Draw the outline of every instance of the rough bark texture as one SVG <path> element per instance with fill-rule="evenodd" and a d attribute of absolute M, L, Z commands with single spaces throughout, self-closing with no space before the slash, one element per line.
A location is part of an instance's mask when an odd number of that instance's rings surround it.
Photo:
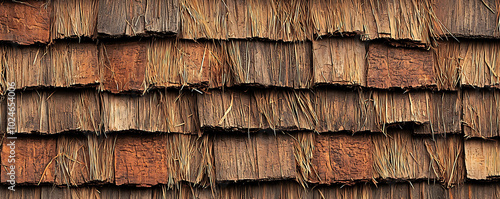
<path fill-rule="evenodd" d="M 317 136 L 316 134 L 314 147 L 315 147 L 312 158 L 312 171 L 309 180 L 312 183 L 326 184 L 344 182 L 350 182 L 358 180 L 369 180 L 372 176 L 372 167 L 373 163 L 371 151 L 373 147 L 370 136 L 364 135 L 359 135 L 353 136 L 342 134 L 321 134 Z"/>
<path fill-rule="evenodd" d="M 45 5 L 46 1 L 39 1 L 31 0 L 24 3 L 5 1 L 0 4 L 0 41 L 9 41 L 23 45 L 27 45 L 37 43 L 48 43 L 50 38 L 50 17 L 51 9 Z"/>
<path fill-rule="evenodd" d="M 394 87 L 401 88 L 429 87 L 437 85 L 434 78 L 434 60 L 431 52 L 417 49 L 410 49 L 389 47 L 382 44 L 370 44 L 367 57 L 368 61 L 368 67 L 367 86 L 370 87 L 385 89 Z"/>
<path fill-rule="evenodd" d="M 51 160 L 57 155 L 56 148 L 56 141 L 55 137 L 39 136 L 32 136 L 28 137 L 19 137 L 16 139 L 4 139 L 3 141 L 1 157 L 3 157 L 1 163 L 9 167 L 2 170 L 1 182 L 6 184 L 10 176 L 6 174 L 10 171 L 10 165 L 15 165 L 15 178 L 16 184 L 36 184 L 40 182 L 43 183 L 55 183 L 55 174 L 56 162 Z M 8 160 L 10 155 L 14 155 L 15 163 L 9 163 Z M 14 142 L 14 146 L 8 145 Z M 11 150 L 14 150 L 14 154 L 12 154 Z"/>
<path fill-rule="evenodd" d="M 166 176 L 168 176 L 167 160 L 166 156 L 168 156 L 166 149 L 166 137 L 162 135 L 150 136 L 142 136 L 138 135 L 136 136 L 120 136 L 117 140 L 115 152 L 115 183 L 118 185 L 129 184 L 133 184 L 141 186 L 150 186 L 158 184 L 167 184 L 168 180 Z M 152 177 L 151 173 L 157 174 Z"/>
<path fill-rule="evenodd" d="M 100 51 L 100 59 L 101 81 L 102 83 L 101 90 L 109 91 L 113 93 L 117 93 L 127 91 L 134 91 L 138 92 L 142 91 L 146 88 L 145 81 L 145 74 L 147 63 L 147 52 L 146 48 L 147 44 L 144 42 L 128 42 L 126 43 L 115 43 L 102 45 Z"/>

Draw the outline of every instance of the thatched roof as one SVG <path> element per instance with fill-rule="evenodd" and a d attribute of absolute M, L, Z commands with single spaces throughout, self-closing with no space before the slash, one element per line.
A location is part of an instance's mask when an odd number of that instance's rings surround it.
<path fill-rule="evenodd" d="M 0 1 L 0 132 L 5 135 L 1 146 L 0 196 L 10 198 L 413 198 L 500 198 L 500 27 L 500 1 L 496 0 L 272 0 L 151 0 L 147 1 L 63 0 L 43 1 Z M 12 154 L 7 129 L 15 119 L 16 162 L 9 162 L 8 157 Z M 16 169 L 16 192 L 9 191 L 8 172 L 12 164 Z"/>

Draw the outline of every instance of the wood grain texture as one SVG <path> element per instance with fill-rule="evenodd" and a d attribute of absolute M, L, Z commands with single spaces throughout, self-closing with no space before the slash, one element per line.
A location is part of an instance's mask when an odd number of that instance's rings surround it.
<path fill-rule="evenodd" d="M 410 49 L 389 47 L 382 44 L 370 44 L 369 46 L 367 58 L 368 59 L 367 86 L 370 87 L 385 89 L 394 87 L 401 88 L 432 87 L 436 85 L 434 77 L 434 60 L 431 52 L 417 49 Z"/>
<path fill-rule="evenodd" d="M 463 92 L 463 101 L 462 99 L 463 112 L 462 110 L 463 130 L 464 134 L 469 137 L 481 137 L 483 138 L 496 137 L 500 135 L 500 116 L 499 118 L 500 110 L 500 106 L 499 102 L 500 92 L 496 90 L 479 90 L 465 89 Z"/>
<path fill-rule="evenodd" d="M 28 45 L 38 43 L 49 43 L 50 39 L 50 22 L 51 10 L 50 6 L 46 6 L 47 2 L 30 0 L 24 3 L 12 2 L 8 1 L 0 3 L 0 41 L 8 41 L 20 44 L 21 45 Z"/>
<path fill-rule="evenodd" d="M 126 91 L 131 92 L 142 92 L 146 87 L 144 80 L 145 80 L 145 73 L 147 65 L 147 57 L 146 42 L 127 42 L 125 43 L 116 43 L 101 45 L 100 48 L 100 69 L 102 86 L 101 84 L 101 90 L 109 91 L 113 93 L 117 93 Z"/>
<path fill-rule="evenodd" d="M 446 83 L 450 87 L 456 87 L 459 83 L 461 86 L 472 87 L 491 87 L 498 88 L 500 85 L 500 78 L 496 75 L 500 73 L 500 61 L 497 57 L 500 52 L 500 43 L 496 41 L 463 40 L 459 43 L 454 41 L 446 42 L 440 42 L 438 47 L 434 49 L 438 65 L 440 81 Z"/>
<path fill-rule="evenodd" d="M 185 92 L 179 93 L 175 91 L 154 91 L 143 96 L 125 95 L 119 95 L 103 93 L 101 99 L 104 130 L 108 132 L 115 131 L 121 131 L 136 130 L 152 132 L 174 132 L 178 133 L 195 134 L 199 133 L 198 115 L 196 107 L 196 102 L 195 97 L 191 93 Z"/>
<path fill-rule="evenodd" d="M 51 160 L 57 156 L 56 147 L 56 137 L 40 136 L 31 136 L 29 137 L 18 137 L 17 139 L 13 140 L 4 139 L 3 143 L 1 156 L 4 157 L 1 161 L 2 165 L 15 165 L 15 178 L 16 184 L 36 184 L 40 182 L 43 183 L 55 183 L 55 162 Z M 8 170 L 2 170 L 1 183 L 6 183 L 9 178 L 7 174 Z M 15 163 L 12 164 L 8 162 L 8 158 L 11 154 L 11 149 L 14 149 Z M 9 145 L 14 141 L 14 145 Z"/>
<path fill-rule="evenodd" d="M 180 87 L 187 86 L 216 88 L 214 87 L 230 86 L 230 82 L 231 76 L 227 62 L 227 55 L 225 46 L 225 42 L 219 42 L 215 41 L 209 42 L 199 42 L 165 39 L 152 40 L 148 48 L 148 65 L 146 71 L 146 80 L 149 86 L 158 87 Z"/>
<path fill-rule="evenodd" d="M 59 42 L 47 48 L 32 46 L 19 48 L 10 46 L 5 46 L 0 49 L 0 53 L 2 56 L 0 66 L 5 73 L 5 80 L 1 80 L 4 88 L 6 83 L 16 81 L 16 89 L 44 87 L 69 87 L 92 86 L 99 83 L 99 75 L 98 54 L 97 45 L 90 43 Z"/>
<path fill-rule="evenodd" d="M 216 135 L 214 138 L 214 156 L 217 181 L 263 180 L 277 180 L 294 178 L 296 174 L 295 167 L 295 162 L 293 158 L 293 154 L 292 137 L 287 135 L 267 133 L 261 133 L 249 135 Z"/>
<path fill-rule="evenodd" d="M 145 35 L 148 33 L 156 33 L 165 34 L 177 33 L 179 29 L 179 9 L 177 0 L 159 1 L 148 1 L 144 0 L 136 1 L 129 1 L 123 0 L 117 1 L 99 0 L 99 13 L 97 21 L 97 32 L 104 35 L 116 37 L 123 36 L 130 36 Z"/>
<path fill-rule="evenodd" d="M 453 34 L 456 37 L 483 38 L 498 38 L 500 34 L 498 27 L 498 12 L 500 3 L 494 0 L 474 1 L 459 0 L 455 1 L 444 0 L 440 1 L 437 1 L 434 6 L 436 11 L 436 16 L 447 29 L 440 34 L 447 35 Z"/>
<path fill-rule="evenodd" d="M 349 182 L 361 180 L 369 180 L 372 175 L 372 167 L 373 163 L 371 149 L 372 151 L 373 146 L 369 136 L 361 135 L 352 136 L 343 134 L 321 134 L 315 136 L 315 147 L 311 161 L 312 167 L 312 171 L 309 178 L 309 182 L 314 183 L 327 184 L 343 182 Z"/>
<path fill-rule="evenodd" d="M 315 130 L 319 132 L 328 132 L 347 131 L 352 132 L 365 131 L 380 132 L 380 129 L 377 124 L 377 119 L 371 92 L 364 92 L 360 90 L 356 91 L 325 89 L 317 89 L 315 92 L 315 100 L 314 109 L 317 115 L 318 120 L 317 125 Z"/>
<path fill-rule="evenodd" d="M 16 133 L 30 133 L 53 134 L 70 131 L 84 131 L 99 132 L 101 124 L 99 101 L 99 97 L 95 91 L 85 90 L 78 92 L 73 92 L 65 90 L 60 90 L 56 91 L 31 91 L 19 94 L 16 99 L 17 115 L 17 126 Z"/>
<path fill-rule="evenodd" d="M 366 47 L 361 41 L 355 38 L 327 38 L 323 39 L 315 40 L 312 42 L 313 46 L 313 60 L 314 82 L 316 84 L 329 84 L 352 85 L 366 86 L 366 52 Z"/>
<path fill-rule="evenodd" d="M 394 91 L 374 91 L 373 98 L 378 125 L 382 130 L 385 127 L 409 122 L 414 124 L 415 133 L 422 134 L 433 134 L 456 133 L 460 133 L 461 129 L 460 125 L 461 121 L 461 94 L 457 92 L 441 92 L 419 91 L 402 92 Z"/>
<path fill-rule="evenodd" d="M 286 87 L 298 89 L 311 87 L 312 77 L 311 56 L 311 42 L 286 43 L 278 42 L 272 42 L 244 41 L 235 40 L 228 42 L 228 53 L 230 66 L 234 80 L 234 84 L 239 85 L 256 85 L 268 87 Z"/>
<path fill-rule="evenodd" d="M 500 177 L 500 159 L 498 155 L 500 151 L 500 144 L 498 140 L 489 140 L 471 139 L 464 142 L 465 152 L 465 161 L 467 172 L 467 178 L 475 180 L 488 180 L 495 179 Z"/>
<path fill-rule="evenodd" d="M 253 130 L 263 128 L 269 128 L 263 119 L 261 115 L 260 117 L 255 98 L 250 91 L 245 92 L 241 91 L 225 90 L 226 91 L 217 90 L 213 90 L 209 93 L 206 93 L 202 95 L 197 95 L 197 100 L 200 124 L 201 128 L 216 128 L 230 130 L 244 129 Z"/>

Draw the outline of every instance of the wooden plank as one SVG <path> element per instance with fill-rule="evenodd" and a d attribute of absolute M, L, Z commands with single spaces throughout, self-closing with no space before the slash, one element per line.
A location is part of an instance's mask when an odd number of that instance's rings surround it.
<path fill-rule="evenodd" d="M 198 115 L 195 96 L 190 93 L 173 91 L 153 91 L 143 96 L 125 95 L 119 95 L 103 93 L 101 102 L 102 106 L 103 126 L 106 132 L 136 130 L 152 132 L 170 132 L 190 134 L 195 134 L 200 133 L 198 119 Z"/>
<path fill-rule="evenodd" d="M 371 87 L 384 89 L 396 87 L 401 88 L 432 87 L 436 85 L 434 71 L 434 61 L 431 52 L 417 49 L 409 49 L 389 47 L 382 44 L 370 44 L 369 46 L 367 58 L 368 59 L 367 86 Z"/>
<path fill-rule="evenodd" d="M 499 117 L 500 113 L 500 105 L 498 99 L 500 96 L 500 92 L 495 90 L 480 90 L 465 89 L 463 92 L 463 98 L 462 102 L 463 112 L 462 118 L 463 122 L 463 130 L 465 134 L 469 137 L 481 137 L 483 138 L 496 137 L 500 135 L 500 127 L 499 129 L 500 121 Z"/>
<path fill-rule="evenodd" d="M 137 122 L 138 114 L 138 102 L 139 98 L 131 96 L 123 95 L 115 95 L 106 93 L 102 93 L 102 109 L 103 127 L 107 132 L 113 131 L 136 130 L 138 129 L 138 120 Z"/>
<path fill-rule="evenodd" d="M 116 185 L 122 185 L 126 184 L 144 186 L 148 187 L 159 184 L 168 184 L 168 175 L 167 160 L 166 156 L 168 156 L 166 149 L 166 136 L 162 135 L 138 136 L 140 135 L 129 135 L 127 136 L 119 136 L 116 141 L 115 156 L 115 181 Z M 151 176 L 150 173 L 155 173 L 155 176 Z"/>
<path fill-rule="evenodd" d="M 286 87 L 299 89 L 302 88 L 310 88 L 312 79 L 311 54 L 311 42 L 306 42 L 290 43 L 274 42 L 242 41 L 236 40 L 227 43 L 230 63 L 229 66 L 233 72 L 234 80 L 236 85 L 258 85 L 268 87 Z"/>
<path fill-rule="evenodd" d="M 97 21 L 97 33 L 115 37 L 126 36 L 132 36 L 152 34 L 166 34 L 177 33 L 179 30 L 179 4 L 177 0 L 159 1 L 148 1 L 144 0 L 136 1 L 128 1 L 124 0 L 118 1 L 99 0 L 99 15 Z"/>
<path fill-rule="evenodd" d="M 9 170 L 4 170 L 1 179 L 1 183 L 7 183 L 11 176 L 7 173 L 10 171 L 10 165 L 15 165 L 15 178 L 16 184 L 36 184 L 40 182 L 43 183 L 55 183 L 55 162 L 51 161 L 56 155 L 56 137 L 46 136 L 36 136 L 32 135 L 29 137 L 19 137 L 14 140 L 8 139 L 4 139 L 2 147 L 2 157 L 10 157 L 1 159 L 2 165 L 9 165 Z M 12 155 L 15 160 L 13 164 L 8 162 Z M 15 153 L 11 151 L 15 149 Z"/>
<path fill-rule="evenodd" d="M 316 84 L 329 84 L 352 85 L 366 86 L 366 63 L 365 65 L 366 50 L 365 45 L 359 40 L 355 38 L 344 38 L 340 39 L 336 38 L 327 38 L 323 39 L 315 40 L 312 42 L 313 46 L 313 60 L 314 82 Z"/>
<path fill-rule="evenodd" d="M 245 92 L 234 91 L 225 89 L 225 91 L 217 90 L 212 90 L 208 93 L 201 95 L 197 95 L 197 99 L 200 124 L 201 128 L 217 128 L 231 130 L 244 130 L 244 131 L 264 128 L 268 127 L 263 118 L 259 114 L 255 99 L 249 91 Z"/>
<path fill-rule="evenodd" d="M 442 32 L 443 35 L 448 35 L 452 34 L 456 37 L 481 38 L 498 38 L 500 35 L 498 28 L 498 15 L 496 14 L 498 11 L 498 2 L 494 0 L 486 0 L 478 2 L 472 1 L 459 0 L 457 1 L 438 1 L 434 7 L 435 10 L 440 10 L 436 12 L 436 16 L 443 24 L 447 30 Z"/>
<path fill-rule="evenodd" d="M 67 87 L 92 86 L 99 83 L 99 70 L 97 45 L 90 43 L 59 42 L 49 47 L 39 47 L 33 46 L 17 48 L 6 46 L 1 50 L 5 60 L 0 64 L 4 69 L 7 82 L 16 81 L 16 89 L 20 89 L 36 87 Z M 26 76 L 29 72 L 30 76 Z"/>
<path fill-rule="evenodd" d="M 217 181 L 263 180 L 290 179 L 295 177 L 296 173 L 291 137 L 281 134 L 274 135 L 272 134 L 260 133 L 254 136 L 246 135 L 242 134 L 238 135 L 216 135 L 214 142 L 214 154 L 215 166 L 217 177 Z"/>
<path fill-rule="evenodd" d="M 467 178 L 475 180 L 489 180 L 494 179 L 500 177 L 500 160 L 497 155 L 500 151 L 500 143 L 496 140 L 487 140 L 471 139 L 465 141 L 465 161 L 467 172 Z"/>
<path fill-rule="evenodd" d="M 440 42 L 438 47 L 434 49 L 440 72 L 440 76 L 445 82 L 449 79 L 454 81 L 447 84 L 454 87 L 458 84 L 468 87 L 493 87 L 498 88 L 500 84 L 500 78 L 496 75 L 500 73 L 500 60 L 496 58 L 496 57 L 500 51 L 500 42 L 494 41 L 464 40 L 459 43 L 454 41 L 446 42 Z"/>
<path fill-rule="evenodd" d="M 158 0 L 146 0 L 145 24 L 145 30 L 149 32 L 166 33 L 177 33 L 179 30 L 179 4 L 178 0 L 170 0 L 166 1 Z"/>
<path fill-rule="evenodd" d="M 147 85 L 144 85 L 145 76 L 145 72 L 147 64 L 146 42 L 127 42 L 125 43 L 117 43 L 102 45 L 100 49 L 101 57 L 101 83 L 102 81 L 101 89 L 114 93 L 125 92 L 139 92 L 144 90 Z"/>
<path fill-rule="evenodd" d="M 46 49 L 34 46 L 20 46 L 16 48 L 9 46 L 4 46 L 2 50 L 3 62 L 1 65 L 5 73 L 6 78 L 6 82 L 16 81 L 16 89 L 31 87 L 37 87 L 48 84 L 47 79 L 47 71 L 50 61 L 50 56 L 46 54 Z M 30 73 L 29 77 L 25 76 Z"/>
<path fill-rule="evenodd" d="M 379 132 L 380 128 L 377 123 L 378 118 L 377 118 L 373 102 L 373 99 L 370 92 L 324 89 L 317 89 L 315 92 L 315 100 L 314 109 L 317 115 L 318 120 L 317 122 L 316 131 L 321 132 L 328 132 L 347 131 L 351 132 L 366 131 Z"/>
<path fill-rule="evenodd" d="M 429 106 L 432 102 L 430 98 L 431 93 L 426 91 L 403 92 L 391 91 L 393 92 L 385 91 L 376 91 L 373 95 L 373 100 L 378 121 L 380 128 L 393 124 L 403 123 L 407 122 L 411 122 L 419 125 L 431 122 L 430 121 Z"/>
<path fill-rule="evenodd" d="M 428 105 L 428 114 L 430 119 L 428 123 L 421 124 L 414 127 L 414 133 L 419 134 L 433 134 L 456 133 L 461 133 L 461 100 L 460 93 L 456 92 L 434 92 L 429 95 L 430 99 Z"/>
<path fill-rule="evenodd" d="M 47 105 L 47 92 L 43 92 L 39 93 L 35 92 L 26 92 L 22 93 L 18 93 L 16 96 L 16 113 L 17 117 L 16 122 L 16 133 L 30 133 L 34 132 L 43 133 L 50 133 L 49 128 L 49 124 L 47 114 L 48 114 Z"/>
<path fill-rule="evenodd" d="M 220 181 L 237 181 L 239 172 L 238 171 L 239 166 L 237 165 L 242 163 L 238 162 L 235 149 L 236 147 L 236 138 L 232 138 L 228 136 L 220 135 L 216 135 L 214 139 L 214 160 L 216 172 L 216 179 Z M 249 169 L 251 168 L 246 167 Z"/>
<path fill-rule="evenodd" d="M 38 43 L 48 43 L 50 40 L 50 20 L 51 8 L 45 6 L 46 1 L 37 1 L 31 0 L 25 3 L 27 4 L 14 2 L 3 2 L 0 6 L 0 41 L 8 41 L 20 44 L 21 45 L 26 45 Z"/>
<path fill-rule="evenodd" d="M 316 136 L 315 147 L 311 161 L 313 172 L 311 173 L 309 181 L 313 183 L 327 184 L 343 182 L 350 182 L 360 180 L 367 180 L 371 178 L 372 174 L 372 166 L 373 164 L 371 151 L 373 147 L 369 136 L 363 135 L 351 136 L 343 134 L 321 134 Z"/>
<path fill-rule="evenodd" d="M 97 37 L 97 32 L 96 28 L 97 26 L 98 11 L 99 1 L 97 0 L 71 0 L 69 1 L 63 0 L 52 1 L 53 10 L 53 14 L 51 34 L 51 39 L 59 39 L 71 37 L 71 38 L 90 37 Z"/>

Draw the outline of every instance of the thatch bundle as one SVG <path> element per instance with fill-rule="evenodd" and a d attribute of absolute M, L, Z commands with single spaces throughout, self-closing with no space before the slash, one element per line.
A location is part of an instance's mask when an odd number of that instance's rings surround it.
<path fill-rule="evenodd" d="M 500 57 L 498 56 L 500 52 L 500 42 L 482 41 L 474 41 L 466 40 L 459 43 L 453 41 L 449 42 L 440 42 L 438 47 L 435 49 L 438 74 L 440 74 L 438 81 L 443 88 L 452 88 L 456 86 L 459 81 L 461 85 L 477 87 L 500 87 L 500 77 L 497 75 L 500 74 Z"/>
<path fill-rule="evenodd" d="M 172 87 L 195 86 L 207 86 L 212 88 L 224 86 L 230 83 L 230 73 L 227 64 L 227 58 L 225 50 L 224 43 L 208 42 L 196 42 L 167 39 L 162 39 L 158 40 L 153 40 L 148 47 L 148 64 L 146 70 L 146 81 L 149 86 L 160 87 Z"/>
<path fill-rule="evenodd" d="M 465 178 L 465 168 L 463 156 L 463 140 L 459 136 L 439 137 L 434 140 L 417 137 L 412 136 L 408 130 L 398 130 L 394 129 L 388 131 L 387 135 L 375 135 L 371 137 L 374 145 L 373 158 L 374 163 L 373 167 L 374 171 L 374 178 L 407 180 L 408 179 L 434 179 L 438 180 L 447 187 L 463 182 Z"/>
<path fill-rule="evenodd" d="M 422 44 L 428 45 L 434 41 L 433 37 L 438 37 L 443 29 L 435 15 L 435 11 L 432 0 L 410 1 L 412 0 L 393 1 L 385 0 L 381 1 L 369 0 L 371 1 L 357 0 L 315 0 L 309 2 L 311 18 L 314 29 L 314 33 L 320 36 L 331 34 L 335 34 L 358 33 L 362 35 L 362 39 L 368 39 L 387 38 L 397 40 L 406 40 Z"/>
<path fill-rule="evenodd" d="M 225 90 L 227 91 L 214 90 L 203 95 L 198 95 L 197 101 L 201 127 L 244 131 L 252 131 L 258 129 L 264 129 L 268 128 L 280 130 L 302 130 L 304 129 L 313 130 L 316 123 L 316 117 L 313 109 L 310 92 L 293 90 L 281 90 L 269 89 L 255 92 L 249 91 Z"/>
<path fill-rule="evenodd" d="M 97 21 L 99 0 L 57 0 L 52 2 L 53 8 L 53 16 L 51 28 L 51 39 L 55 39 L 71 37 L 92 37 L 96 36 L 96 27 Z"/>
<path fill-rule="evenodd" d="M 301 0 L 287 1 L 279 0 L 275 1 L 251 0 L 246 0 L 242 1 L 236 0 L 223 1 L 219 0 L 215 1 L 201 0 L 192 1 L 180 0 L 180 7 L 181 29 L 180 37 L 186 39 L 198 39 L 202 38 L 215 39 L 230 39 L 263 38 L 272 40 L 293 41 L 302 41 L 307 39 L 311 39 L 312 35 L 309 25 L 308 14 L 308 5 L 306 1 Z"/>

